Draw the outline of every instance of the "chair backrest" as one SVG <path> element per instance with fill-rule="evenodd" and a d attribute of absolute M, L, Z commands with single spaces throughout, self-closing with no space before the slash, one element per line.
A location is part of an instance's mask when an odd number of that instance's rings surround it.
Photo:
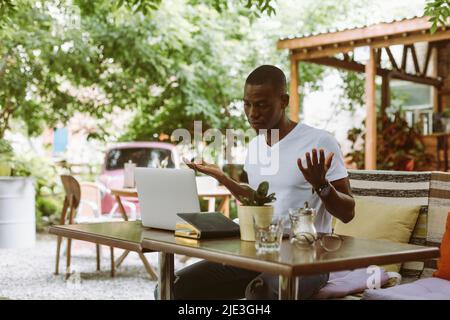
<path fill-rule="evenodd" d="M 350 184 L 354 195 L 356 196 L 369 198 L 374 201 L 381 201 L 384 203 L 418 205 L 422 206 L 415 228 L 410 239 L 410 243 L 421 245 L 438 246 L 442 239 L 445 228 L 445 221 L 450 205 L 450 174 L 442 172 L 413 172 L 391 171 L 365 170 L 350 170 L 349 173 Z M 425 266 L 435 267 L 435 263 L 411 262 L 403 264 L 401 273 L 405 276 L 420 276 Z"/>
<path fill-rule="evenodd" d="M 73 176 L 69 175 L 61 175 L 61 180 L 66 194 L 66 198 L 69 202 L 71 198 L 73 200 L 72 205 L 76 210 L 78 207 L 80 202 L 81 196 L 81 190 L 80 185 L 76 179 Z"/>

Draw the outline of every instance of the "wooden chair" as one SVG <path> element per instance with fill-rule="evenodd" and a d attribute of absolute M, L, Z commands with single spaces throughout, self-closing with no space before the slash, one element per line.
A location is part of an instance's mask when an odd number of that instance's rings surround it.
<path fill-rule="evenodd" d="M 76 223 L 75 217 L 81 202 L 81 189 L 80 184 L 73 176 L 67 175 L 61 175 L 61 180 L 66 194 L 60 219 L 60 224 L 63 225 L 67 223 L 71 224 Z M 67 241 L 66 260 L 66 278 L 70 277 L 71 251 L 71 244 L 72 240 L 68 237 Z M 59 274 L 59 270 L 60 250 L 62 241 L 62 237 L 58 235 L 57 243 L 55 274 Z M 97 271 L 100 271 L 100 245 L 96 243 L 96 253 Z M 111 266 L 114 266 L 114 262 L 113 247 L 110 247 L 111 255 Z M 95 217 L 89 221 L 91 222 L 95 222 Z M 114 277 L 114 272 L 112 267 L 111 274 Z M 91 208 L 91 210 L 95 210 L 95 208 Z"/>

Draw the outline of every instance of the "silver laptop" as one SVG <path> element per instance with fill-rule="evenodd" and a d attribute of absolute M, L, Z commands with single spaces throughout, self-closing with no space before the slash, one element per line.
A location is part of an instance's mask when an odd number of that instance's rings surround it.
<path fill-rule="evenodd" d="M 188 169 L 135 168 L 135 178 L 141 214 L 142 224 L 145 227 L 169 230 L 175 230 L 176 222 L 181 221 L 176 213 L 185 213 L 200 212 L 200 207 L 194 170 Z"/>

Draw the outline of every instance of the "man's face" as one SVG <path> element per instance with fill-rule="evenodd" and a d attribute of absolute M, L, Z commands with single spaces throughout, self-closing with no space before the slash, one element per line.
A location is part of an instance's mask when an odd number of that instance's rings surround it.
<path fill-rule="evenodd" d="M 282 117 L 285 109 L 288 103 L 288 96 L 275 89 L 272 85 L 268 84 L 256 85 L 246 84 L 244 90 L 244 109 L 248 120 L 253 129 L 257 130 L 264 129 L 275 129 Z"/>

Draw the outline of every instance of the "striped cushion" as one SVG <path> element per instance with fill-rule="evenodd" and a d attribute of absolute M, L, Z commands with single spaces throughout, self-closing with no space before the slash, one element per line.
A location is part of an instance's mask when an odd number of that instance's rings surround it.
<path fill-rule="evenodd" d="M 412 172 L 390 171 L 374 171 L 350 170 L 349 175 L 351 188 L 354 195 L 359 196 L 366 197 L 374 201 L 379 201 L 384 203 L 418 205 L 422 206 L 416 225 L 411 237 L 410 243 L 425 245 L 427 238 L 428 198 L 430 186 L 430 181 L 432 174 L 428 172 Z M 418 277 L 422 273 L 424 266 L 424 262 L 409 262 L 403 264 L 401 272 L 403 276 L 411 276 Z"/>
<path fill-rule="evenodd" d="M 427 231 L 427 242 L 431 245 L 439 245 L 442 240 L 445 230 L 447 216 L 450 206 L 450 174 L 441 172 L 433 172 L 430 185 L 429 204 L 428 212 L 429 212 Z"/>

